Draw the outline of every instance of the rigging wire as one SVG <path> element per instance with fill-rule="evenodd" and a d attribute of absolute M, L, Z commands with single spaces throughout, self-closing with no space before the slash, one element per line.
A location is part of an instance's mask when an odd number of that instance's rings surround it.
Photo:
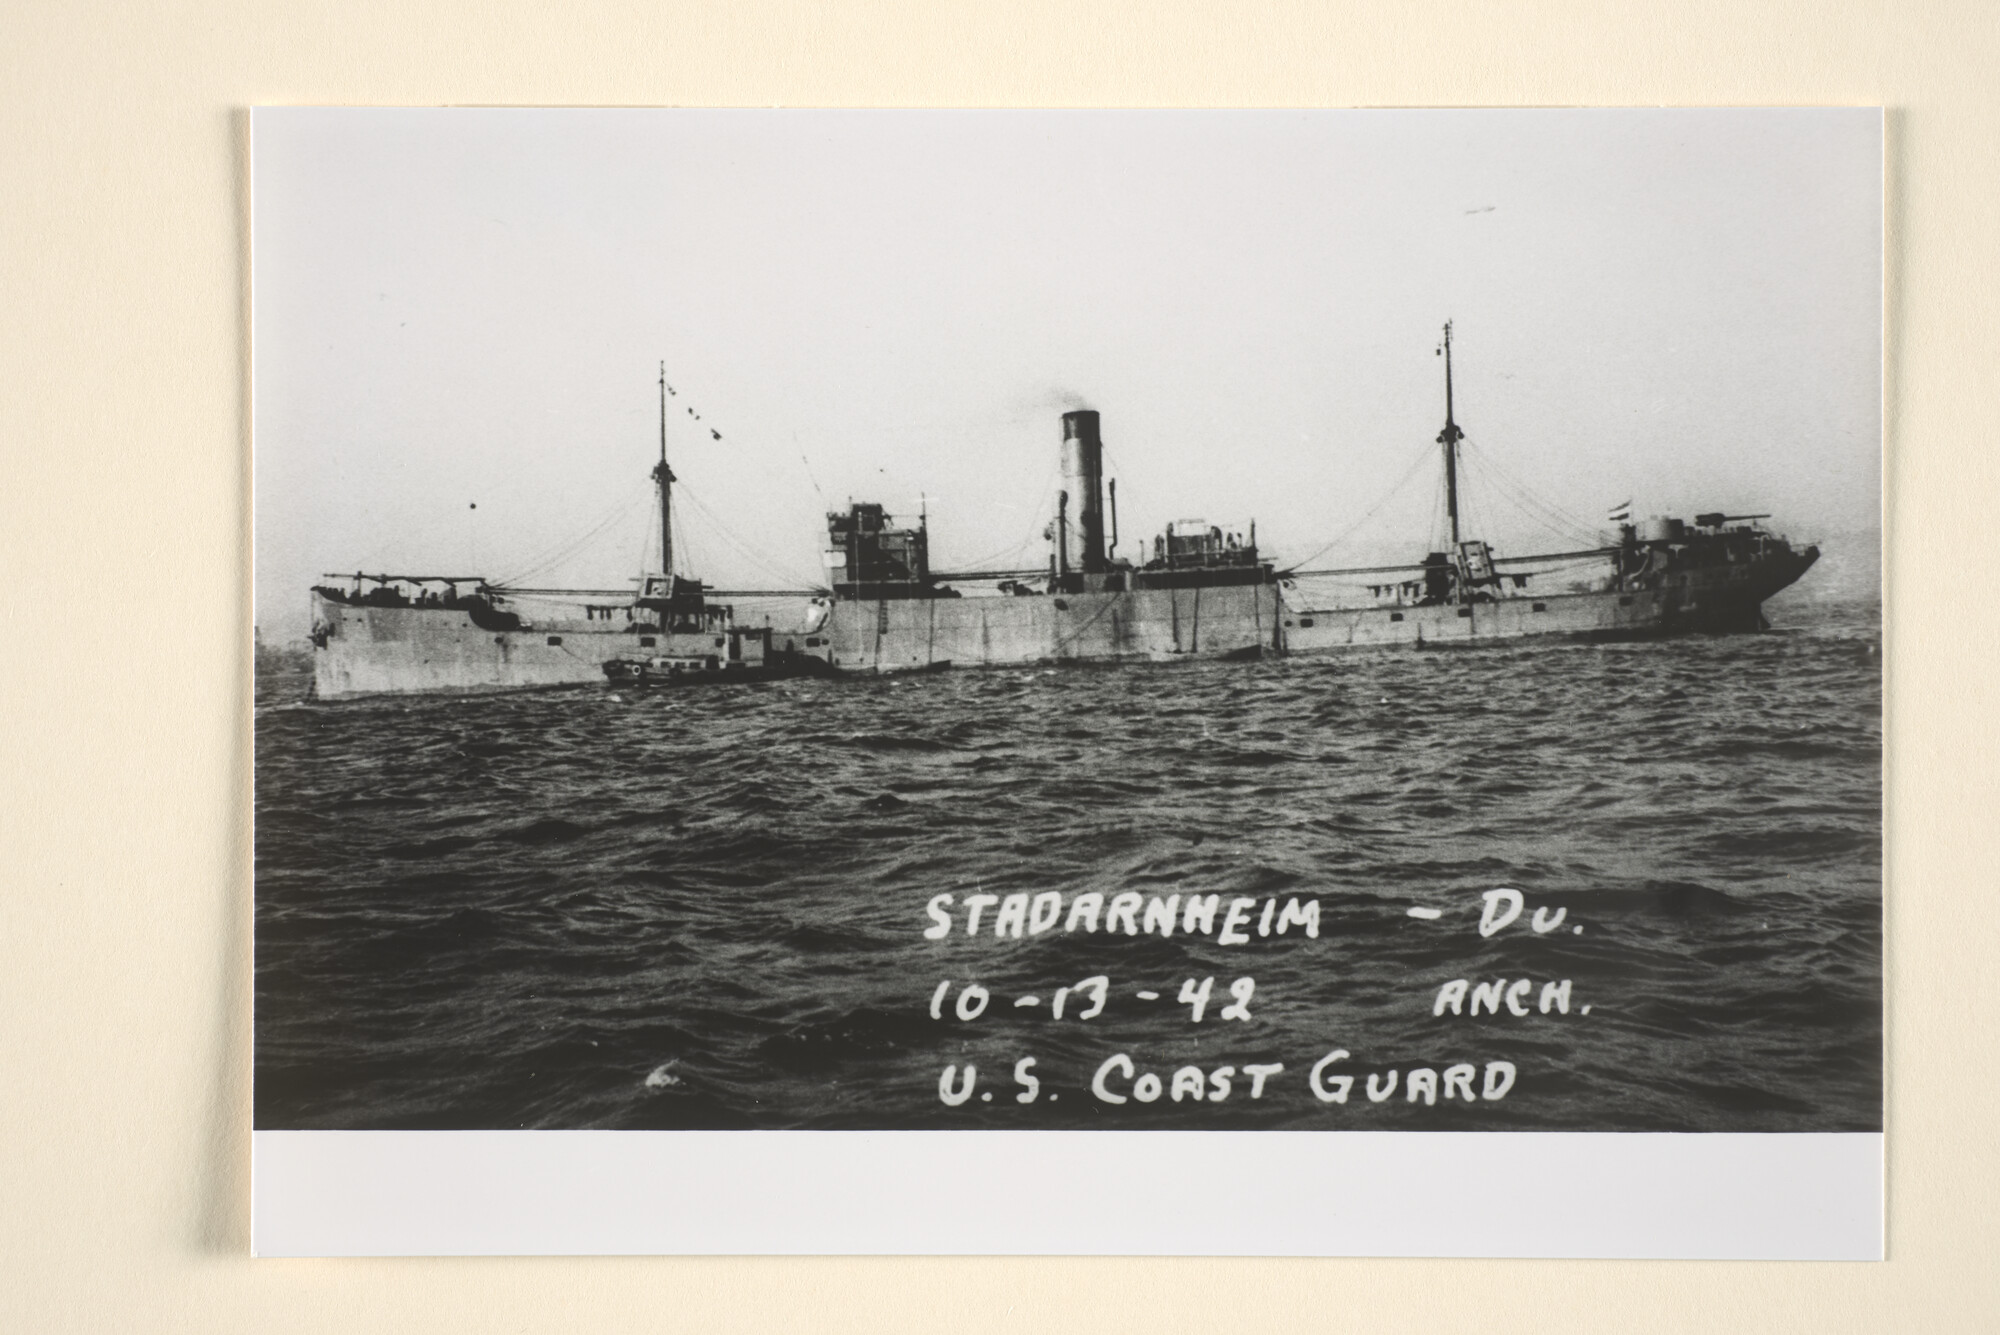
<path fill-rule="evenodd" d="M 523 567 L 498 582 L 510 585 L 559 563 L 593 539 L 607 527 L 626 516 L 640 502 L 641 494 L 634 492 L 624 496 L 580 533 L 573 529 L 570 534 L 536 552 Z"/>
<path fill-rule="evenodd" d="M 950 562 L 952 569 L 962 564 L 968 569 L 979 570 L 1001 568 L 1004 563 L 1025 550 L 1034 539 L 1034 534 L 1030 535 L 1009 547 L 989 554 L 968 562 Z"/>
<path fill-rule="evenodd" d="M 1003 561 L 1024 553 L 1038 541 L 1049 521 L 1042 516 L 1052 512 L 1051 496 L 1045 495 L 1032 513 L 1028 530 L 1022 537 L 1008 547 L 991 553 L 969 562 L 951 562 L 954 567 L 961 565 L 973 570 L 997 568 Z"/>
<path fill-rule="evenodd" d="M 1431 457 L 1427 446 L 1424 451 L 1417 454 L 1405 474 L 1365 513 L 1345 530 L 1309 556 L 1292 564 L 1290 568 L 1295 569 L 1311 564 L 1326 553 L 1349 539 L 1393 500 L 1418 472 L 1427 458 Z"/>
<path fill-rule="evenodd" d="M 1559 536 L 1566 541 L 1588 546 L 1604 545 L 1603 533 L 1553 518 L 1535 506 L 1533 498 L 1503 485 L 1495 489 L 1514 504 L 1533 522 L 1546 531 Z"/>
<path fill-rule="evenodd" d="M 1433 492 L 1427 547 L 1430 551 L 1443 551 L 1449 542 L 1449 524 L 1447 500 L 1441 476 L 1440 484 Z"/>
<path fill-rule="evenodd" d="M 672 520 L 677 538 L 673 575 L 700 568 L 706 545 L 694 527 L 684 522 L 683 499 L 689 500 L 730 545 L 765 573 L 787 583 L 801 583 L 808 588 L 818 588 L 817 580 L 799 581 L 795 571 L 786 571 L 770 563 L 732 533 L 720 517 L 680 482 L 671 501 Z M 497 583 L 502 587 L 519 586 L 523 581 L 543 573 L 574 557 L 617 525 L 629 519 L 640 506 L 658 495 L 651 486 L 618 500 L 580 536 L 563 539 L 537 553 L 528 563 Z M 637 568 L 643 573 L 650 568 L 650 558 L 658 548 L 656 526 L 646 525 L 643 529 Z M 723 434 L 683 399 L 682 406 L 693 421 L 708 431 L 712 441 L 723 441 Z M 808 481 L 824 505 L 827 499 L 812 473 L 809 461 L 802 449 L 798 453 Z M 665 385 L 668 395 L 679 397 L 676 387 Z"/>
<path fill-rule="evenodd" d="M 575 555 L 614 525 L 628 518 L 645 498 L 644 493 L 628 496 L 616 504 L 611 511 L 580 537 L 566 541 L 545 550 L 533 559 L 533 563 L 497 583 L 506 586 L 518 585 L 521 581 L 546 571 Z"/>
<path fill-rule="evenodd" d="M 1572 519 L 1553 509 L 1503 475 L 1488 456 L 1481 457 L 1485 480 L 1495 493 L 1508 501 L 1537 527 L 1571 541 L 1597 542 L 1598 535 Z"/>
<path fill-rule="evenodd" d="M 675 570 L 670 573 L 692 579 L 692 572 L 703 569 L 706 544 L 696 526 L 685 521 L 685 502 L 695 499 L 688 494 L 685 484 L 676 482 L 671 502 L 675 536 Z"/>
<path fill-rule="evenodd" d="M 738 539 L 717 513 L 709 507 L 682 481 L 676 481 L 673 510 L 677 534 L 682 532 L 680 501 L 684 499 L 692 504 L 724 542 L 763 573 L 784 582 L 801 584 L 806 589 L 821 588 L 820 581 L 812 579 L 800 580 L 796 571 L 785 570 L 773 564 L 746 543 Z M 812 472 L 809 461 L 794 430 L 793 442 L 806 477 L 824 507 L 828 505 L 826 496 Z M 682 401 L 686 414 L 709 433 L 712 442 L 722 442 L 725 436 L 691 404 Z M 687 569 L 700 569 L 702 563 L 696 559 L 699 553 L 687 550 L 686 541 L 676 543 L 676 566 Z M 678 390 L 672 384 L 666 384 L 667 394 L 679 398 Z M 693 530 L 684 530 L 693 537 Z"/>
<path fill-rule="evenodd" d="M 810 464 L 798 440 L 798 433 L 794 430 L 793 435 L 794 447 L 799 450 L 799 455 L 807 480 L 819 498 L 823 508 L 831 508 L 824 492 L 820 487 L 811 469 Z"/>
<path fill-rule="evenodd" d="M 1459 473 L 1461 507 L 1466 521 L 1462 527 L 1461 538 L 1468 541 L 1483 540 L 1491 532 L 1490 517 L 1485 511 L 1479 488 L 1471 485 L 1471 470 L 1466 467 L 1468 456 L 1466 451 L 1460 450 Z"/>
<path fill-rule="evenodd" d="M 1602 536 L 1567 522 L 1560 522 L 1535 504 L 1531 496 L 1524 495 L 1489 472 L 1485 479 L 1494 492 L 1510 504 L 1535 527 L 1559 537 L 1565 541 L 1589 545 L 1601 544 Z"/>
<path fill-rule="evenodd" d="M 647 525 L 642 529 L 641 548 L 636 566 L 642 581 L 645 574 L 650 568 L 650 558 L 653 551 L 655 534 L 652 525 Z"/>
<path fill-rule="evenodd" d="M 1023 551 L 1036 542 L 1049 521 L 1044 516 L 1052 516 L 1054 508 L 1053 501 L 1060 464 L 1059 457 L 1049 465 L 1038 499 L 1031 508 L 1028 531 L 1022 538 L 1008 547 L 974 561 L 961 563 L 955 561 L 948 564 L 953 567 L 962 565 L 966 568 L 977 570 L 994 568 L 1002 559 Z"/>
<path fill-rule="evenodd" d="M 1593 543 L 1601 541 L 1601 535 L 1592 523 L 1536 497 L 1533 490 L 1507 470 L 1492 453 L 1480 447 L 1478 453 L 1489 484 L 1505 492 L 1534 519 L 1550 531 L 1570 539 L 1582 538 Z"/>
<path fill-rule="evenodd" d="M 796 584 L 805 589 L 820 588 L 819 581 L 800 578 L 797 571 L 787 569 L 770 561 L 736 536 L 718 514 L 682 483 L 676 490 L 676 499 L 684 498 L 692 504 L 724 542 L 763 573 L 784 582 Z"/>

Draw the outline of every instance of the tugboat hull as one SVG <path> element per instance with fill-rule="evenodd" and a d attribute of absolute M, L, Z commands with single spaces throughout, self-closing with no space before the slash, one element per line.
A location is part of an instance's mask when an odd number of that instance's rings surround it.
<path fill-rule="evenodd" d="M 715 658 L 681 659 L 644 656 L 617 657 L 604 663 L 602 673 L 610 685 L 633 688 L 682 688 L 692 686 L 739 684 L 826 675 L 820 661 L 800 655 L 785 655 L 762 663 L 730 662 Z"/>

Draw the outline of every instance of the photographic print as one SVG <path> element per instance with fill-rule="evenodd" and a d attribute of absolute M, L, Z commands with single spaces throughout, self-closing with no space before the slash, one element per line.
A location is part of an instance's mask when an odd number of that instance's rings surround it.
<path fill-rule="evenodd" d="M 1881 114 L 1873 110 L 1202 112 L 862 112 L 272 109 L 254 116 L 255 698 L 255 1124 L 258 1131 L 1879 1133 L 1882 1127 Z"/>

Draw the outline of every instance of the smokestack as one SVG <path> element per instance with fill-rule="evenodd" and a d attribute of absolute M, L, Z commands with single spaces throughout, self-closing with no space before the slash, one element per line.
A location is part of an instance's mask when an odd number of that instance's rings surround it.
<path fill-rule="evenodd" d="M 1102 491 L 1102 447 L 1099 432 L 1099 414 L 1094 410 L 1077 410 L 1063 414 L 1062 472 L 1064 488 L 1077 503 L 1076 526 L 1079 538 L 1075 568 L 1086 574 L 1104 573 L 1107 567 Z"/>

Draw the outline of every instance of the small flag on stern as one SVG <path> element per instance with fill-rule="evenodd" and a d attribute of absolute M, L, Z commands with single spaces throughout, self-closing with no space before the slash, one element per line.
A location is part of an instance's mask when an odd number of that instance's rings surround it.
<path fill-rule="evenodd" d="M 1608 517 L 1610 522 L 1621 524 L 1630 521 L 1631 502 L 1628 500 L 1612 507 Z"/>

